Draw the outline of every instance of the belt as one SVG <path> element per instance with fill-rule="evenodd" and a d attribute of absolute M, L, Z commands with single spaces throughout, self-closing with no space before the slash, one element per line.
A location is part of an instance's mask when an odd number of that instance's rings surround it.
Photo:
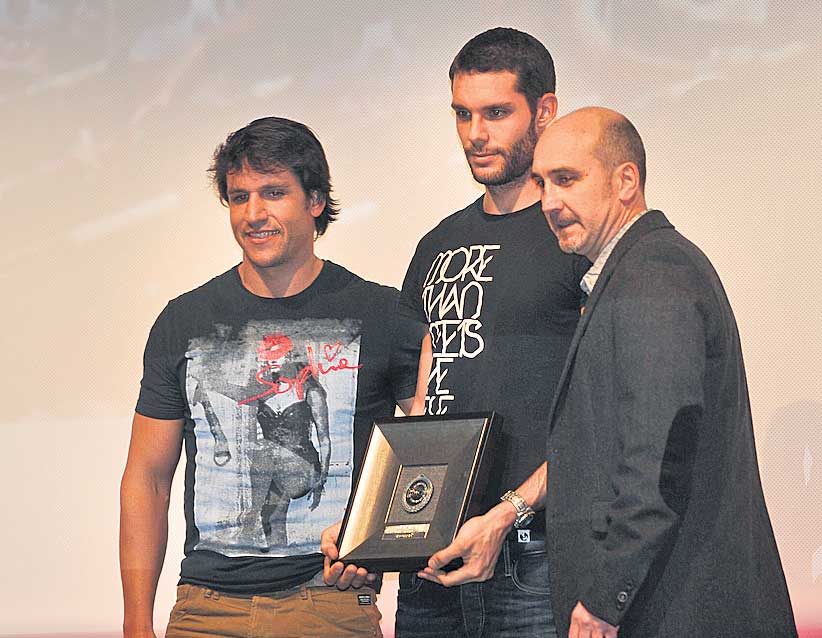
<path fill-rule="evenodd" d="M 512 529 L 508 534 L 504 542 L 508 552 L 514 556 L 541 552 L 545 552 L 546 548 L 544 532 L 537 530 L 521 529 L 523 530 Z"/>

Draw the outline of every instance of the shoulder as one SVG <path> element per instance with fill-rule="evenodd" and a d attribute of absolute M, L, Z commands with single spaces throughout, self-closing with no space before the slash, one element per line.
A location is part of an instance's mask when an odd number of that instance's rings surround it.
<path fill-rule="evenodd" d="M 709 260 L 701 250 L 673 228 L 656 229 L 639 238 L 623 256 L 615 270 L 612 283 L 618 306 L 631 313 L 642 308 L 647 312 L 653 313 L 665 308 L 679 308 L 682 313 L 687 308 L 695 308 L 703 316 L 712 315 L 727 306 L 727 300 L 720 280 Z"/>
<path fill-rule="evenodd" d="M 396 288 L 366 279 L 342 266 L 331 261 L 326 261 L 326 266 L 329 270 L 329 281 L 336 291 L 342 294 L 355 296 L 371 306 L 392 307 L 396 304 L 399 292 Z"/>
<path fill-rule="evenodd" d="M 169 300 L 167 307 L 173 310 L 180 309 L 188 309 L 213 302 L 236 290 L 239 285 L 239 280 L 235 266 L 227 271 L 213 278 L 197 287 Z"/>
<path fill-rule="evenodd" d="M 693 278 L 704 279 L 706 275 L 713 275 L 714 271 L 710 262 L 701 250 L 672 227 L 655 229 L 639 238 L 629 249 L 623 257 L 624 265 L 630 268 L 622 268 L 635 278 L 641 277 L 646 280 L 657 281 L 672 277 L 679 280 Z"/>
<path fill-rule="evenodd" d="M 170 300 L 159 314 L 154 324 L 154 330 L 170 330 L 176 333 L 182 330 L 187 330 L 193 319 L 209 316 L 214 309 L 226 304 L 231 305 L 232 290 L 236 290 L 238 279 L 235 267 L 215 277 L 201 285 Z"/>
<path fill-rule="evenodd" d="M 472 224 L 472 218 L 476 213 L 477 206 L 481 204 L 482 199 L 481 197 L 464 208 L 451 214 L 444 218 L 433 228 L 422 237 L 418 245 L 418 249 L 436 245 L 444 239 L 453 240 L 454 234 L 460 231 L 464 227 Z"/>

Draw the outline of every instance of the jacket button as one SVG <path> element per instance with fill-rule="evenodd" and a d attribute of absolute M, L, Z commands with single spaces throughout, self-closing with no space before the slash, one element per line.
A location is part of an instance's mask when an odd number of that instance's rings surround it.
<path fill-rule="evenodd" d="M 626 591 L 622 591 L 617 594 L 617 599 L 618 603 L 620 603 L 624 605 L 628 600 L 629 597 L 627 592 Z"/>

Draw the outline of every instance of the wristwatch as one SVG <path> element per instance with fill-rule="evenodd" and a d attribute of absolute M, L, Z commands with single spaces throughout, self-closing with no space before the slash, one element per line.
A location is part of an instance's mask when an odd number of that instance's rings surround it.
<path fill-rule="evenodd" d="M 517 516 L 512 527 L 519 529 L 526 527 L 530 524 L 535 514 L 535 512 L 521 496 L 517 492 L 509 490 L 499 500 L 506 501 L 512 504 L 515 508 L 517 512 Z"/>

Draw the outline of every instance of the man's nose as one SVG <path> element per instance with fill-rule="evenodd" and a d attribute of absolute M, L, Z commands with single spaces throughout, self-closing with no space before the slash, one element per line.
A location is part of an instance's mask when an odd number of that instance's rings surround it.
<path fill-rule="evenodd" d="M 473 146 L 477 148 L 482 148 L 488 141 L 488 133 L 486 125 L 482 117 L 475 117 L 471 119 L 469 131 L 469 139 Z"/>
<path fill-rule="evenodd" d="M 547 181 L 542 187 L 541 192 L 541 206 L 543 213 L 547 216 L 561 208 L 561 202 L 558 194 L 558 190 L 554 185 Z"/>
<path fill-rule="evenodd" d="M 247 222 L 250 224 L 257 224 L 264 223 L 267 219 L 267 212 L 263 198 L 257 193 L 251 192 L 249 196 L 246 206 L 245 214 Z"/>

